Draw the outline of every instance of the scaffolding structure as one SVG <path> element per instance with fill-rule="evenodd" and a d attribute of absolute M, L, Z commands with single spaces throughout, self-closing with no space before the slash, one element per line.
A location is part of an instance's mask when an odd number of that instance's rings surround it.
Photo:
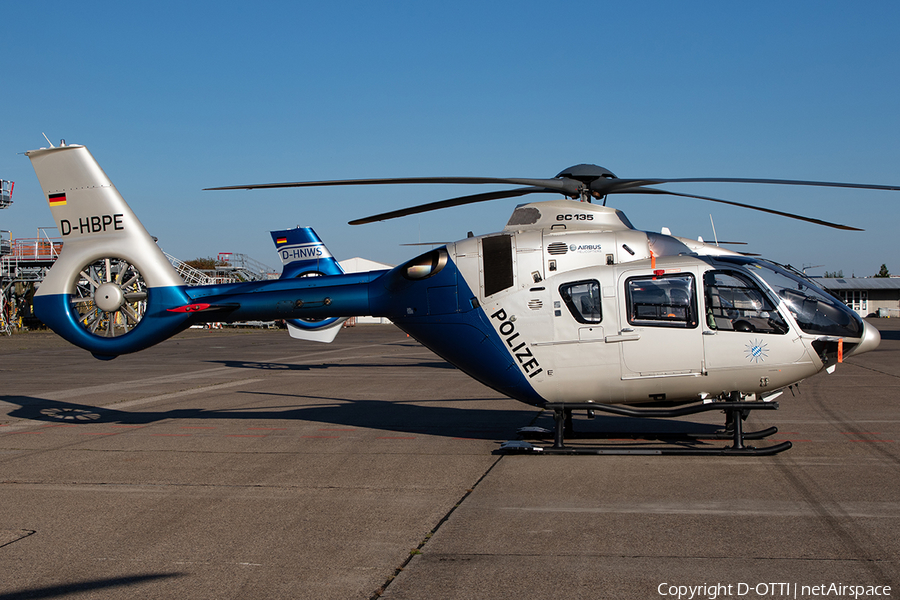
<path fill-rule="evenodd" d="M 183 280 L 189 286 L 208 285 L 222 283 L 228 283 L 231 281 L 224 281 L 214 275 L 211 275 L 206 272 L 196 268 L 165 252 L 163 253 L 176 270 Z"/>
<path fill-rule="evenodd" d="M 219 253 L 217 261 L 217 271 L 229 274 L 236 281 L 254 281 L 276 279 L 280 277 L 280 273 L 276 272 L 266 265 L 244 254 L 236 253 Z"/>
<path fill-rule="evenodd" d="M 32 324 L 31 299 L 37 286 L 44 278 L 59 256 L 62 248 L 62 241 L 49 235 L 56 228 L 38 228 L 36 237 L 12 239 L 9 231 L 0 231 L 0 333 L 9 335 L 15 329 Z"/>
<path fill-rule="evenodd" d="M 12 203 L 12 194 L 14 186 L 14 182 L 6 180 L 0 180 L 0 209 L 9 207 Z"/>
<path fill-rule="evenodd" d="M 5 276 L 4 264 L 0 261 L 0 334 L 11 335 L 11 330 L 9 320 L 9 308 L 7 300 L 9 288 L 11 284 L 7 283 Z M 14 182 L 5 180 L 0 180 L 0 209 L 8 208 L 12 203 L 12 194 L 14 186 Z M 7 230 L 0 230 L 0 260 L 11 252 L 11 232 Z"/>

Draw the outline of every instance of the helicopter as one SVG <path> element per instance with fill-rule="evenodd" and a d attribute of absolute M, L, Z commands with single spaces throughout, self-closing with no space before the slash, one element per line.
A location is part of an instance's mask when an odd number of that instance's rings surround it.
<path fill-rule="evenodd" d="M 27 152 L 64 241 L 63 251 L 34 296 L 34 313 L 57 334 L 104 360 L 150 347 L 193 325 L 200 323 L 284 319 L 293 338 L 332 342 L 346 318 L 358 315 L 385 316 L 403 331 L 466 374 L 506 396 L 554 412 L 553 446 L 547 447 L 523 441 L 506 443 L 503 450 L 557 453 L 614 453 L 606 449 L 568 447 L 573 410 L 643 417 L 674 417 L 714 410 L 726 412 L 725 429 L 713 438 L 734 440 L 724 448 L 669 448 L 615 453 L 772 454 L 791 448 L 790 441 L 764 448 L 749 447 L 744 440 L 766 438 L 777 429 L 744 433 L 741 423 L 752 410 L 778 408 L 775 399 L 802 380 L 824 370 L 832 372 L 844 358 L 876 349 L 881 337 L 876 329 L 801 273 L 762 258 L 747 256 L 704 241 L 636 229 L 621 210 L 606 206 L 606 196 L 622 193 L 666 194 L 710 200 L 847 230 L 853 227 L 747 204 L 647 187 L 665 183 L 735 182 L 899 190 L 898 186 L 787 180 L 714 178 L 668 179 L 620 179 L 604 168 L 589 164 L 572 167 L 551 178 L 422 177 L 262 184 L 207 188 L 211 190 L 422 183 L 495 184 L 524 186 L 435 202 L 352 221 L 361 224 L 470 203 L 542 193 L 561 194 L 564 198 L 518 205 L 503 230 L 442 245 L 391 269 L 345 274 L 311 227 L 271 232 L 285 267 L 279 280 L 187 286 L 85 146 L 63 144 Z"/>

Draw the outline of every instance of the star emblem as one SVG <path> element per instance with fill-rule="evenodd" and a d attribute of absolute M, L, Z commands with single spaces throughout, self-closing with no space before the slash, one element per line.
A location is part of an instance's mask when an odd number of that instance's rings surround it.
<path fill-rule="evenodd" d="M 768 351 L 767 344 L 760 339 L 756 339 L 746 345 L 745 353 L 746 357 L 750 362 L 755 363 L 763 362 L 768 356 Z"/>

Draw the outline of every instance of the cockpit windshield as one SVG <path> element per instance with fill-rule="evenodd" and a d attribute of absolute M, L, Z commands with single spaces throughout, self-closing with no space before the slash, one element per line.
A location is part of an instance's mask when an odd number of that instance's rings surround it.
<path fill-rule="evenodd" d="M 767 260 L 731 257 L 717 257 L 722 261 L 740 264 L 765 281 L 778 296 L 782 299 L 802 330 L 806 333 L 839 337 L 858 338 L 862 336 L 864 325 L 860 317 L 851 309 L 801 274 L 795 273 Z"/>

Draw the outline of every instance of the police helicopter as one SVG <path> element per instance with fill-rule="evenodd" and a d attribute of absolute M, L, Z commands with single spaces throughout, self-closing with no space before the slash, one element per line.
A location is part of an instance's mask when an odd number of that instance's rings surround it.
<path fill-rule="evenodd" d="M 380 315 L 468 375 L 508 397 L 555 412 L 556 423 L 550 448 L 527 442 L 507 442 L 505 450 L 610 453 L 607 449 L 566 446 L 564 437 L 572 434 L 572 410 L 644 417 L 674 417 L 712 410 L 725 411 L 726 427 L 714 438 L 733 439 L 733 446 L 619 450 L 626 453 L 771 454 L 789 449 L 790 441 L 759 449 L 747 446 L 744 440 L 764 438 L 777 430 L 744 433 L 741 423 L 752 410 L 777 408 L 776 398 L 792 385 L 823 370 L 831 372 L 844 357 L 873 350 L 881 341 L 877 330 L 801 273 L 760 258 L 750 257 L 698 240 L 635 229 L 622 211 L 606 206 L 606 196 L 623 193 L 664 194 L 710 200 L 842 229 L 856 228 L 794 214 L 705 196 L 665 191 L 652 186 L 667 183 L 740 182 L 888 190 L 900 190 L 898 186 L 786 180 L 717 178 L 665 179 L 622 179 L 595 165 L 578 165 L 547 179 L 459 177 L 368 179 L 230 186 L 223 189 L 427 183 L 500 184 L 519 186 L 389 212 L 350 222 L 360 224 L 487 200 L 551 193 L 565 198 L 517 205 L 502 232 L 469 237 L 427 252 L 393 269 L 346 275 L 310 227 L 271 233 L 285 267 L 279 280 L 187 287 L 85 146 L 63 145 L 27 152 L 65 243 L 62 253 L 34 296 L 34 313 L 60 336 L 103 360 L 145 349 L 197 323 L 285 319 L 294 338 L 330 343 L 348 316 Z"/>

